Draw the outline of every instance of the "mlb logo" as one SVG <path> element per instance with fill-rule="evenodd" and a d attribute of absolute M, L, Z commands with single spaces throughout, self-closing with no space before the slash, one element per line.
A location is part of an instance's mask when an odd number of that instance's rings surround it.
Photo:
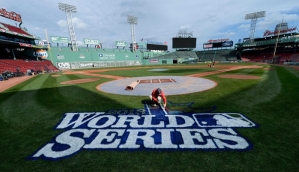
<path fill-rule="evenodd" d="M 103 57 L 103 54 L 99 54 L 99 57 Z"/>
<path fill-rule="evenodd" d="M 250 127 L 254 127 L 257 125 L 242 115 L 238 113 L 199 113 L 197 114 L 193 114 L 193 117 L 199 127 L 243 127 L 247 128 Z"/>

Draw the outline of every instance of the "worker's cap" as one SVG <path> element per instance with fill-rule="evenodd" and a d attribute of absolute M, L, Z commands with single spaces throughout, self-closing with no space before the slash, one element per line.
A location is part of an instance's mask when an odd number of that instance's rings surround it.
<path fill-rule="evenodd" d="M 160 88 L 157 88 L 156 92 L 159 94 L 161 94 L 161 92 L 162 92 Z"/>

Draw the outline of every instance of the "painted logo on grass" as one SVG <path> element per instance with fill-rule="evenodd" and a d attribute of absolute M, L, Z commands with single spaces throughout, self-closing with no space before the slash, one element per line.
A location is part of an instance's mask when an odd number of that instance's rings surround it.
<path fill-rule="evenodd" d="M 232 128 L 247 128 L 256 127 L 256 124 L 241 114 L 237 113 L 194 113 L 190 115 L 178 114 L 160 113 L 155 109 L 148 107 L 144 109 L 123 110 L 118 116 L 119 112 L 111 110 L 106 112 L 70 113 L 65 113 L 62 119 L 54 129 L 63 131 L 32 155 L 31 154 L 30 159 L 36 159 L 40 158 L 49 159 L 56 159 L 65 158 L 73 155 L 81 150 L 167 150 L 237 150 L 239 151 L 250 150 L 253 145 Z"/>

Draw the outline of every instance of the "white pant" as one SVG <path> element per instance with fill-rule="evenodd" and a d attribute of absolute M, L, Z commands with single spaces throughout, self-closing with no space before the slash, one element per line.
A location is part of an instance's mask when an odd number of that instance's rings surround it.
<path fill-rule="evenodd" d="M 161 103 L 162 98 L 160 97 L 162 96 L 158 96 L 158 103 Z M 152 95 L 149 95 L 150 100 L 152 100 Z"/>

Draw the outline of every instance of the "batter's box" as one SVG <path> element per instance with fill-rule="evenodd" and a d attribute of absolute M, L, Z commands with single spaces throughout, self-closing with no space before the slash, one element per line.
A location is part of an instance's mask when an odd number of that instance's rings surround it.
<path fill-rule="evenodd" d="M 152 79 L 152 83 L 160 83 L 162 82 L 158 79 Z"/>
<path fill-rule="evenodd" d="M 162 83 L 169 82 L 177 82 L 173 79 L 160 79 L 160 80 Z"/>
<path fill-rule="evenodd" d="M 147 83 L 151 83 L 151 80 L 138 80 L 136 81 L 140 83 L 139 84 Z"/>
<path fill-rule="evenodd" d="M 174 79 L 150 79 L 146 80 L 138 80 L 136 81 L 140 84 L 153 83 L 163 83 L 176 82 Z"/>

